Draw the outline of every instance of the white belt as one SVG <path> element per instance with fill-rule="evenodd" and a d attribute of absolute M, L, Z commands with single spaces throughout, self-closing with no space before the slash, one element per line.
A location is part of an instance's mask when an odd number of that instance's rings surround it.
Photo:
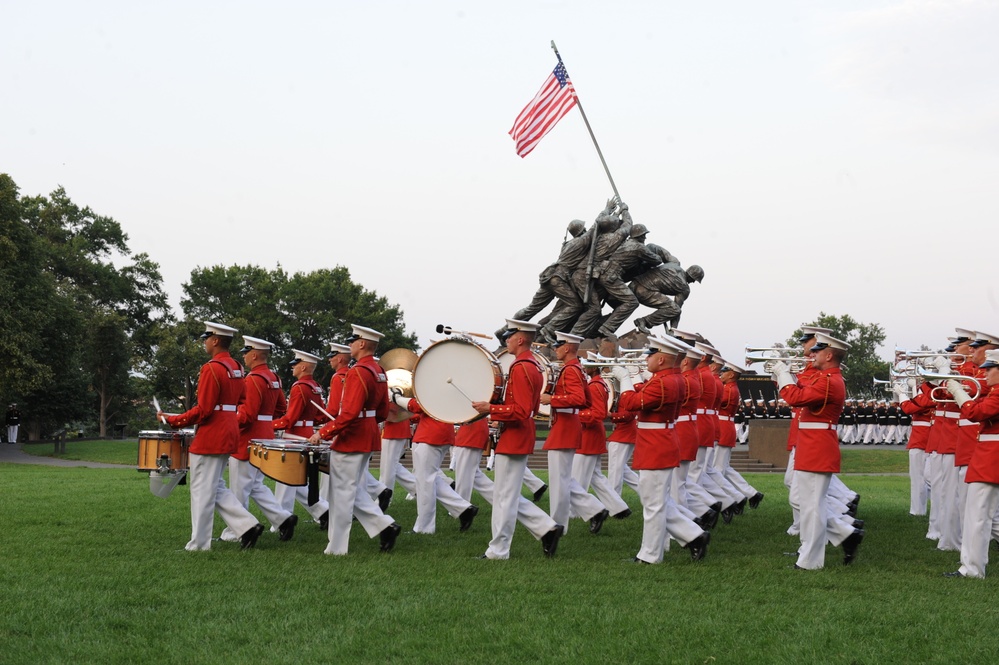
<path fill-rule="evenodd" d="M 838 426 L 827 423 L 821 422 L 799 422 L 799 429 L 805 429 L 824 430 L 828 429 L 836 431 L 837 427 Z"/>
<path fill-rule="evenodd" d="M 224 404 L 222 405 L 216 405 L 214 409 L 216 411 L 220 411 L 218 410 L 229 412 L 235 412 L 237 409 L 237 405 Z"/>
<path fill-rule="evenodd" d="M 978 426 L 979 423 L 964 419 L 960 419 L 958 425 L 961 427 Z"/>
<path fill-rule="evenodd" d="M 731 417 L 722 415 L 718 415 L 718 419 L 721 421 L 732 421 Z"/>
<path fill-rule="evenodd" d="M 272 421 L 273 419 L 273 415 L 258 415 L 257 418 L 258 421 Z"/>
<path fill-rule="evenodd" d="M 716 414 L 716 410 L 712 409 L 706 409 L 705 412 L 708 415 L 714 415 Z"/>
<path fill-rule="evenodd" d="M 681 415 L 676 418 L 675 422 L 683 422 L 692 421 L 696 420 L 696 415 Z"/>
<path fill-rule="evenodd" d="M 914 421 L 916 420 L 912 421 L 911 426 L 916 427 L 921 427 L 919 426 L 927 427 L 931 426 L 931 423 L 927 421 Z"/>
<path fill-rule="evenodd" d="M 552 410 L 557 413 L 578 414 L 580 409 L 576 408 L 556 408 Z"/>
<path fill-rule="evenodd" d="M 294 425 L 296 427 L 311 427 L 314 425 L 314 421 L 296 421 Z"/>
<path fill-rule="evenodd" d="M 979 434 L 978 440 L 981 442 L 986 442 L 999 441 L 999 434 Z"/>
<path fill-rule="evenodd" d="M 705 414 L 707 410 L 703 409 L 697 409 L 696 412 L 696 414 L 701 415 Z"/>
<path fill-rule="evenodd" d="M 674 429 L 674 423 L 646 422 L 638 422 L 637 425 L 638 429 Z"/>
<path fill-rule="evenodd" d="M 959 418 L 960 414 L 958 412 L 942 411 L 935 411 L 934 416 L 938 417 L 955 418 Z"/>
<path fill-rule="evenodd" d="M 358 417 L 363 418 L 367 417 L 368 418 L 375 417 L 377 411 L 373 410 L 363 411 L 359 412 Z"/>

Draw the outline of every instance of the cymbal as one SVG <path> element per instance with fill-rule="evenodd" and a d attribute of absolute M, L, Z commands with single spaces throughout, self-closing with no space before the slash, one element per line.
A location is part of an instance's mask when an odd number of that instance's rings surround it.
<path fill-rule="evenodd" d="M 403 348 L 397 348 L 384 353 L 380 358 L 379 363 L 386 371 L 394 369 L 404 369 L 411 372 L 414 368 L 417 362 L 418 358 L 417 354 L 411 350 Z"/>

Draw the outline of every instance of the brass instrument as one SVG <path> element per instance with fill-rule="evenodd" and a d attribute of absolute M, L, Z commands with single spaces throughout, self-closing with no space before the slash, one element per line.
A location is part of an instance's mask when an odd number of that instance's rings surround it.
<path fill-rule="evenodd" d="M 950 359 L 951 368 L 956 369 L 967 361 L 967 355 L 958 353 L 950 353 L 927 351 L 914 351 L 902 349 L 896 347 L 894 352 L 895 364 L 902 363 L 906 363 L 905 370 L 908 376 L 919 376 L 919 371 L 915 368 L 933 366 L 930 364 L 936 357 L 944 357 Z"/>
<path fill-rule="evenodd" d="M 958 374 L 939 374 L 929 372 L 922 368 L 919 368 L 919 376 L 925 380 L 938 382 L 942 385 L 935 386 L 930 392 L 930 396 L 935 402 L 942 403 L 953 403 L 957 401 L 952 398 L 948 398 L 944 395 L 949 394 L 944 383 L 952 379 L 959 382 L 964 381 L 968 382 L 973 385 L 973 390 L 968 390 L 966 385 L 963 386 L 971 399 L 976 399 L 979 395 L 981 391 L 981 384 L 974 378 Z M 936 391 L 945 391 L 940 394 Z"/>
<path fill-rule="evenodd" d="M 769 354 L 777 354 L 770 357 L 802 357 L 803 351 L 802 349 L 781 347 L 751 347 L 747 346 L 745 349 L 745 354 L 757 353 L 766 355 Z"/>
<path fill-rule="evenodd" d="M 884 390 L 888 393 L 894 393 L 893 384 L 895 383 L 891 380 L 881 380 L 874 377 L 873 380 L 873 385 L 876 389 L 878 386 L 882 386 Z"/>
<path fill-rule="evenodd" d="M 785 363 L 792 374 L 797 374 L 804 370 L 811 359 L 800 357 L 802 356 L 765 356 L 763 357 L 746 355 L 744 362 L 746 366 L 759 363 L 764 363 L 764 373 L 772 373 L 775 363 L 779 361 Z"/>
<path fill-rule="evenodd" d="M 418 358 L 417 354 L 409 349 L 397 348 L 387 352 L 380 357 L 379 363 L 385 371 L 390 394 L 393 388 L 399 389 L 404 397 L 412 398 L 414 394 L 412 376 Z M 396 405 L 390 399 L 390 407 L 387 420 L 391 422 L 399 422 L 410 418 L 412 413 Z"/>

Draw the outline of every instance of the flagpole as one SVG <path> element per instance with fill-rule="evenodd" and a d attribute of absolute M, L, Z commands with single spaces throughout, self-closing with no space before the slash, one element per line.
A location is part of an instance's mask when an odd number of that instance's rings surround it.
<path fill-rule="evenodd" d="M 576 94 L 576 106 L 579 110 L 609 181 L 616 198 L 620 202 L 620 197 L 614 181 L 588 120 L 578 96 Z M 582 298 L 584 304 L 588 304 L 590 295 L 594 266 L 596 243 L 597 225 L 595 222 L 591 228 L 590 248 L 587 265 L 586 278 L 586 288 Z M 553 39 L 551 45 L 560 63 L 562 59 Z"/>
<path fill-rule="evenodd" d="M 598 154 L 599 158 L 612 187 L 613 192 L 618 199 L 620 198 L 616 185 L 610 172 L 601 150 L 593 132 L 581 103 L 577 94 L 576 99 L 576 105 L 580 112 L 591 139 Z M 559 62 L 563 62 L 561 56 L 555 44 L 554 40 L 551 40 L 551 47 L 555 52 Z"/>

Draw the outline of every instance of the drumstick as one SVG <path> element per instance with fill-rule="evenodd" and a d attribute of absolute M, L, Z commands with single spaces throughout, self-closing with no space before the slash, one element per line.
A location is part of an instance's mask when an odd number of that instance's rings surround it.
<path fill-rule="evenodd" d="M 162 410 L 159 405 L 157 397 L 154 395 L 152 399 L 152 404 L 157 414 L 159 414 Z M 164 424 L 166 424 L 165 416 L 158 419 Z"/>
<path fill-rule="evenodd" d="M 474 403 L 474 400 L 467 395 L 460 387 L 453 383 L 452 377 L 448 377 L 446 380 L 447 383 L 451 385 L 461 393 L 465 398 L 469 400 L 469 402 Z"/>
<path fill-rule="evenodd" d="M 282 438 L 290 440 L 301 441 L 308 441 L 308 438 L 292 434 L 285 433 Z"/>
<path fill-rule="evenodd" d="M 458 331 L 448 326 L 438 324 L 436 327 L 436 332 L 440 333 L 449 334 L 456 332 L 470 336 L 486 339 L 492 339 L 494 336 L 485 334 L 468 331 Z"/>
<path fill-rule="evenodd" d="M 327 411 L 319 404 L 312 399 L 311 402 L 317 409 L 331 420 L 335 420 L 335 417 Z"/>

